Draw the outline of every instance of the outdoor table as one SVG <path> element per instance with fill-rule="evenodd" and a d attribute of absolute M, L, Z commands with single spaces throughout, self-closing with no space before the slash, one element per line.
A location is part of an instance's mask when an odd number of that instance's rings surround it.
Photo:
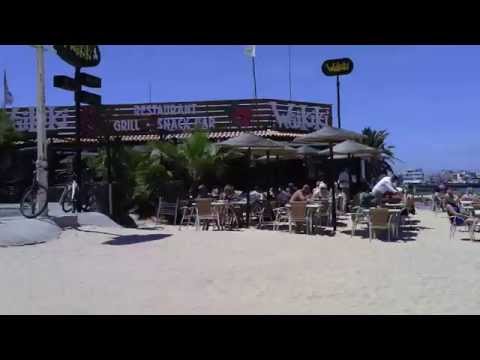
<path fill-rule="evenodd" d="M 476 211 L 474 207 L 472 206 L 467 206 L 469 205 L 464 206 L 462 203 L 462 210 L 469 213 L 472 216 L 476 216 Z"/>
<path fill-rule="evenodd" d="M 384 206 L 390 209 L 401 209 L 405 208 L 405 203 L 385 203 Z"/>
<path fill-rule="evenodd" d="M 215 210 L 219 216 L 220 220 L 220 226 L 222 230 L 226 224 L 231 230 L 233 227 L 233 223 L 236 222 L 238 226 L 240 226 L 240 222 L 234 208 L 237 207 L 241 207 L 246 206 L 246 201 L 216 201 L 211 203 Z"/>
<path fill-rule="evenodd" d="M 307 233 L 310 234 L 313 232 L 313 215 L 317 209 L 318 210 L 321 206 L 321 203 L 315 202 L 311 202 L 313 203 L 307 203 L 306 206 L 306 215 L 305 213 L 306 225 Z M 288 203 L 284 206 L 288 209 L 292 208 L 291 207 L 290 203 Z"/>

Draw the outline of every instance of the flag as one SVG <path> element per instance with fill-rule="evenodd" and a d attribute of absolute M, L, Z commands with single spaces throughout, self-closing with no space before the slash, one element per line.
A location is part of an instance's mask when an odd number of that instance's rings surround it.
<path fill-rule="evenodd" d="M 14 100 L 13 96 L 8 87 L 7 79 L 6 75 L 6 71 L 4 71 L 4 106 L 8 105 L 12 105 Z"/>
<path fill-rule="evenodd" d="M 245 47 L 245 55 L 249 57 L 255 57 L 255 55 L 256 45 L 249 45 Z"/>

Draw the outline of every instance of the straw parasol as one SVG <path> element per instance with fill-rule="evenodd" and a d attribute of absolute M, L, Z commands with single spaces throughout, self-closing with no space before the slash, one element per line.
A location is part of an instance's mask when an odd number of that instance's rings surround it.
<path fill-rule="evenodd" d="M 305 144 L 325 145 L 329 145 L 329 149 L 332 175 L 331 178 L 332 200 L 332 215 L 333 231 L 336 232 L 336 216 L 335 195 L 335 191 L 333 182 L 334 165 L 333 161 L 334 157 L 333 148 L 333 144 L 345 141 L 346 140 L 360 140 L 363 136 L 363 135 L 352 131 L 328 126 L 323 127 L 323 128 L 311 133 L 298 137 L 293 140 L 294 143 Z"/>
<path fill-rule="evenodd" d="M 218 147 L 231 148 L 245 152 L 250 162 L 252 155 L 261 155 L 266 154 L 267 163 L 269 161 L 270 155 L 283 156 L 291 155 L 296 151 L 283 144 L 267 138 L 263 138 L 259 136 L 248 133 L 244 133 L 238 136 L 216 144 Z M 248 182 L 247 184 L 247 227 L 249 226 L 250 216 L 250 187 Z"/>
<path fill-rule="evenodd" d="M 377 156 L 381 153 L 377 149 L 368 146 L 357 142 L 352 140 L 347 140 L 333 146 L 333 151 L 334 155 L 342 155 L 364 157 Z M 322 155 L 330 155 L 329 149 L 318 152 Z"/>

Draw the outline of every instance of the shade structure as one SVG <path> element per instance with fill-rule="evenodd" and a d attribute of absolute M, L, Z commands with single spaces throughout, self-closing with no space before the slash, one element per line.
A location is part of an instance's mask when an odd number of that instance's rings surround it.
<path fill-rule="evenodd" d="M 365 158 L 380 156 L 380 152 L 376 149 L 360 143 L 351 140 L 347 140 L 335 145 L 332 149 L 334 154 L 334 158 L 342 159 L 347 158 L 349 154 L 354 157 Z M 326 149 L 319 152 L 319 155 L 328 156 L 330 153 L 329 149 Z"/>
<path fill-rule="evenodd" d="M 248 133 L 244 133 L 238 136 L 219 143 L 216 145 L 223 147 L 231 147 L 239 149 L 248 149 L 255 150 L 253 149 L 264 150 L 281 149 L 285 148 L 285 145 L 276 142 L 270 139 L 264 138 Z"/>
<path fill-rule="evenodd" d="M 301 156 L 319 156 L 320 150 L 319 150 L 308 145 L 302 145 L 296 149 L 297 154 Z"/>
<path fill-rule="evenodd" d="M 245 152 L 249 161 L 251 160 L 252 155 L 266 155 L 267 162 L 272 155 L 278 156 L 295 154 L 296 150 L 289 147 L 282 143 L 279 143 L 273 140 L 248 133 L 244 133 L 238 136 L 216 144 L 219 147 L 235 149 Z M 247 188 L 247 227 L 249 226 L 250 214 L 250 187 L 248 183 Z M 246 179 L 251 179 L 248 175 Z"/>
<path fill-rule="evenodd" d="M 298 137 L 293 140 L 293 143 L 321 145 L 329 144 L 329 151 L 331 167 L 331 178 L 330 183 L 332 191 L 332 219 L 333 231 L 336 232 L 336 207 L 334 181 L 333 176 L 335 172 L 333 160 L 334 159 L 333 144 L 345 141 L 346 140 L 359 140 L 363 138 L 363 135 L 352 131 L 328 126 L 323 127 L 323 128 L 308 134 Z"/>
<path fill-rule="evenodd" d="M 322 127 L 323 128 L 311 133 L 298 137 L 293 140 L 294 143 L 307 144 L 316 144 L 320 145 L 325 144 L 329 144 L 341 142 L 347 140 L 359 140 L 363 138 L 362 134 L 348 130 L 342 129 L 337 128 L 329 126 Z"/>

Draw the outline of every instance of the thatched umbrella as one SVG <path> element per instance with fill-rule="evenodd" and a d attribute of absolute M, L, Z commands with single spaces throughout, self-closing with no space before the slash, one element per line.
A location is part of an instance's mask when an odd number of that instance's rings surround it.
<path fill-rule="evenodd" d="M 352 140 L 347 140 L 335 145 L 332 149 L 334 154 L 334 159 L 338 159 L 341 158 L 350 160 L 354 157 L 365 159 L 366 158 L 376 157 L 380 155 L 378 149 L 362 144 Z M 349 196 L 351 196 L 351 174 L 349 171 Z M 322 155 L 329 155 L 329 149 L 321 151 Z"/>
<path fill-rule="evenodd" d="M 252 154 L 266 154 L 267 162 L 272 154 L 279 156 L 292 154 L 295 151 L 281 143 L 265 138 L 248 133 L 244 133 L 238 136 L 216 144 L 218 147 L 233 148 L 245 152 L 250 163 Z M 250 218 L 250 185 L 247 180 L 247 227 L 249 226 Z M 246 179 L 250 179 L 248 175 Z"/>
<path fill-rule="evenodd" d="M 332 213 L 333 231 L 336 232 L 336 217 L 335 194 L 334 182 L 333 178 L 334 170 L 334 161 L 333 144 L 345 141 L 346 140 L 360 140 L 364 135 L 351 131 L 328 126 L 326 126 L 321 129 L 303 136 L 298 137 L 293 140 L 293 143 L 322 145 L 328 145 L 330 154 L 331 170 L 332 174 L 331 178 L 332 200 Z"/>

